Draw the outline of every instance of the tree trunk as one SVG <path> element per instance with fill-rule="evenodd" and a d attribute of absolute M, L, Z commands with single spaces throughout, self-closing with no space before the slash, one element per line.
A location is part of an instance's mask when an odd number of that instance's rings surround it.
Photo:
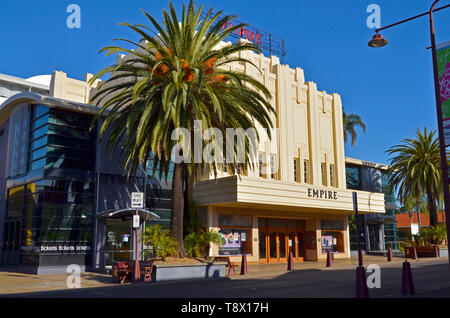
<path fill-rule="evenodd" d="M 205 260 L 207 261 L 209 256 L 210 244 L 209 242 L 205 247 Z"/>
<path fill-rule="evenodd" d="M 413 216 L 413 211 L 408 211 L 409 216 L 410 220 L 410 221 L 411 237 L 414 242 L 414 238 L 412 232 Z"/>
<path fill-rule="evenodd" d="M 435 226 L 438 224 L 437 209 L 436 205 L 436 201 L 433 196 L 428 186 L 427 189 L 427 198 L 429 210 L 430 226 Z"/>
<path fill-rule="evenodd" d="M 420 209 L 420 198 L 417 199 L 416 208 L 418 216 L 418 228 L 419 234 L 421 229 L 421 224 Z"/>
<path fill-rule="evenodd" d="M 186 252 L 183 245 L 183 223 L 184 201 L 183 181 L 184 163 L 175 164 L 172 184 L 172 206 L 171 221 L 170 234 L 178 243 L 178 257 L 186 257 Z"/>

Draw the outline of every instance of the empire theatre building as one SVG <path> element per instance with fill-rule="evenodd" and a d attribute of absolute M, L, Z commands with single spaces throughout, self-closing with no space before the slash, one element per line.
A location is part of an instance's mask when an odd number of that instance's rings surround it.
<path fill-rule="evenodd" d="M 0 106 L 0 237 L 1 241 L 0 260 L 2 264 L 17 265 L 39 273 L 64 271 L 68 264 L 80 264 L 84 270 L 105 268 L 114 260 L 133 259 L 136 243 L 140 256 L 143 248 L 141 234 L 146 224 L 158 223 L 168 227 L 170 220 L 171 194 L 171 176 L 165 181 L 150 177 L 142 168 L 129 178 L 124 177 L 119 158 L 120 149 L 112 156 L 106 156 L 104 143 L 98 141 L 99 129 L 88 129 L 99 107 L 87 104 L 98 82 L 91 87 L 87 81 L 92 75 L 87 75 L 84 81 L 68 78 L 64 72 L 55 71 L 37 85 L 30 81 L 0 74 L 0 93 L 16 85 Z M 238 261 L 244 253 L 250 263 L 274 263 L 285 262 L 291 249 L 296 262 L 321 260 L 326 257 L 326 251 L 332 249 L 335 259 L 350 257 L 348 216 L 353 213 L 352 191 L 346 188 L 345 162 L 341 97 L 337 94 L 330 94 L 318 90 L 314 82 L 305 82 L 303 70 L 280 64 L 279 57 L 248 52 L 240 52 L 260 69 L 237 62 L 231 67 L 258 78 L 270 90 L 276 115 L 271 141 L 261 130 L 256 165 L 238 174 L 220 171 L 216 179 L 212 172 L 204 171 L 192 190 L 201 223 L 218 232 L 222 238 L 222 244 L 212 246 L 210 256 L 230 256 L 232 261 Z M 360 213 L 385 213 L 384 194 L 357 190 Z M 145 192 L 145 207 L 139 210 L 141 224 L 137 243 L 132 234 L 132 216 L 135 212 L 131 207 L 131 192 Z"/>
<path fill-rule="evenodd" d="M 210 228 L 219 232 L 223 243 L 212 247 L 211 254 L 230 256 L 232 261 L 239 262 L 241 254 L 246 254 L 248 262 L 263 263 L 285 263 L 291 250 L 296 262 L 320 260 L 326 258 L 327 250 L 331 249 L 335 259 L 350 258 L 350 249 L 348 216 L 353 213 L 352 190 L 346 189 L 346 174 L 343 132 L 342 105 L 340 96 L 336 93 L 330 94 L 318 90 L 316 83 L 305 81 L 303 69 L 280 64 L 279 58 L 275 56 L 266 57 L 252 52 L 245 52 L 245 57 L 251 60 L 261 71 L 250 65 L 234 64 L 233 68 L 258 78 L 270 91 L 273 97 L 272 106 L 277 110 L 270 141 L 264 131 L 259 131 L 260 139 L 258 150 L 257 167 L 236 175 L 222 171 L 216 179 L 212 173 L 205 172 L 194 188 L 194 199 L 200 207 L 200 220 Z M 384 194 L 357 190 L 359 213 L 385 213 Z"/>

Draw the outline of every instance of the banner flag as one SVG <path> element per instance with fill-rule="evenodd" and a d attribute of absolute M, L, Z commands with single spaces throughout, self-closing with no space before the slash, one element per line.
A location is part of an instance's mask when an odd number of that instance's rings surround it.
<path fill-rule="evenodd" d="M 444 130 L 445 142 L 446 147 L 450 145 L 450 41 L 445 43 L 444 43 L 437 46 L 437 54 L 438 74 L 440 91 L 440 95 L 442 107 L 443 123 Z"/>

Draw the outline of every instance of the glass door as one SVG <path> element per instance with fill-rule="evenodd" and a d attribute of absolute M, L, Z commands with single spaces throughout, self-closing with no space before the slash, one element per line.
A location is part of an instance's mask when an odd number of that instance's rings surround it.
<path fill-rule="evenodd" d="M 275 232 L 271 232 L 269 235 L 269 262 L 277 262 L 278 256 L 278 240 L 277 233 Z"/>
<path fill-rule="evenodd" d="M 286 233 L 284 232 L 278 232 L 278 240 L 279 252 L 278 257 L 279 261 L 284 262 L 288 261 L 287 260 L 287 250 L 286 237 Z"/>
<path fill-rule="evenodd" d="M 268 239 L 266 231 L 261 231 L 260 229 L 259 234 L 259 252 L 260 262 L 262 263 L 266 263 L 268 262 L 267 257 L 267 241 Z"/>
<path fill-rule="evenodd" d="M 305 254 L 304 243 L 303 232 L 297 232 L 296 235 L 296 246 L 297 254 L 296 259 L 297 257 L 298 262 L 303 262 L 305 257 L 304 252 Z"/>

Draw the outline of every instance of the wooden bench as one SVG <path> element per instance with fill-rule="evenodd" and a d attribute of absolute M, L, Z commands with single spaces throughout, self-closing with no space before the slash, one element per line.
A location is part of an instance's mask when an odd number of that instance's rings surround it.
<path fill-rule="evenodd" d="M 214 257 L 213 262 L 224 262 L 226 263 L 226 267 L 228 267 L 228 275 L 226 276 L 230 276 L 232 270 L 234 276 L 235 274 L 236 276 L 235 269 L 238 265 L 234 264 L 231 262 L 229 257 L 223 256 L 216 256 L 218 257 Z"/>

